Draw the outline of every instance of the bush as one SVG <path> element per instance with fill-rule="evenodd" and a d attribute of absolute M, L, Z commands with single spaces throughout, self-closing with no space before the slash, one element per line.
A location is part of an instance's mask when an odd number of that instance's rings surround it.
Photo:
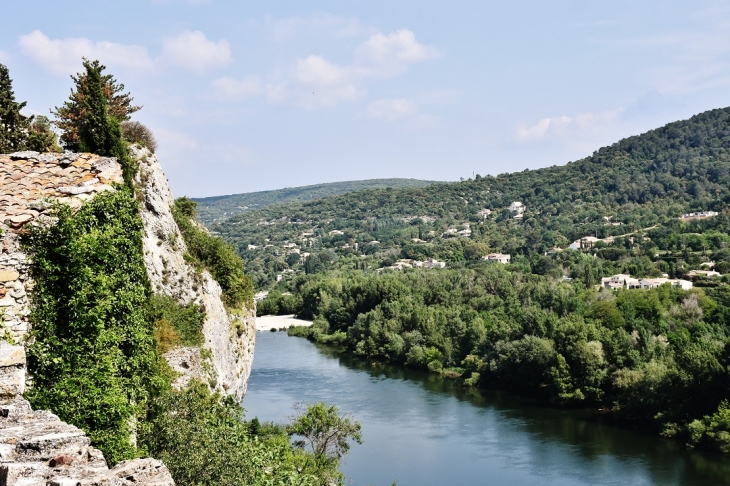
<path fill-rule="evenodd" d="M 223 291 L 222 301 L 230 308 L 239 308 L 245 304 L 253 305 L 253 286 L 249 278 L 245 275 L 243 262 L 234 249 L 220 238 L 211 235 L 194 221 L 196 214 L 196 203 L 187 197 L 177 198 L 172 209 L 173 216 L 181 232 L 193 264 L 200 270 L 204 268 L 210 271 L 213 277 L 220 285 Z"/>
<path fill-rule="evenodd" d="M 188 346 L 201 346 L 204 342 L 204 337 L 202 332 L 202 328 L 205 318 L 205 312 L 199 305 L 192 303 L 186 306 L 179 305 L 176 300 L 169 296 L 163 295 L 151 295 L 148 301 L 148 310 L 151 320 L 157 324 L 156 328 L 164 328 L 166 325 L 161 321 L 166 321 L 178 337 L 179 345 Z M 169 330 L 165 331 L 169 336 Z"/>
<path fill-rule="evenodd" d="M 144 146 L 153 153 L 156 151 L 157 146 L 157 142 L 152 131 L 148 127 L 137 121 L 123 121 L 120 126 L 124 140 L 130 143 L 137 143 Z"/>
<path fill-rule="evenodd" d="M 231 486 L 257 484 L 316 485 L 342 484 L 342 476 L 337 470 L 337 463 L 314 460 L 312 454 L 292 447 L 283 428 L 269 424 L 260 424 L 257 419 L 247 422 L 243 420 L 244 410 L 230 397 L 224 398 L 217 394 L 210 394 L 206 385 L 198 382 L 194 382 L 182 391 L 173 391 L 162 396 L 154 402 L 154 409 L 149 425 L 140 436 L 140 440 L 152 456 L 163 461 L 170 471 L 176 484 L 200 486 L 227 485 Z"/>

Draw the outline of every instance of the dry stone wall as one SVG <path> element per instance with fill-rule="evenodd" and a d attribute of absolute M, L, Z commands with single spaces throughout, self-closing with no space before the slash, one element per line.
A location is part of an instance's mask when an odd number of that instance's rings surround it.
<path fill-rule="evenodd" d="M 25 226 L 38 219 L 43 221 L 54 200 L 76 209 L 99 192 L 113 190 L 112 183 L 123 182 L 121 168 L 115 159 L 100 157 L 95 155 L 70 153 L 58 154 L 40 154 L 36 152 L 20 152 L 8 155 L 0 155 L 0 315 L 3 325 L 0 336 L 20 343 L 31 328 L 27 318 L 30 312 L 27 292 L 32 290 L 32 282 L 28 275 L 27 257 L 20 247 L 20 236 Z"/>
<path fill-rule="evenodd" d="M 23 346 L 16 346 L 0 341 L 0 486 L 174 486 L 174 482 L 166 466 L 160 461 L 148 458 L 123 461 L 110 470 L 102 453 L 90 445 L 90 440 L 81 430 L 60 420 L 56 415 L 46 411 L 33 411 L 29 403 L 21 397 L 25 386 L 25 354 Z"/>

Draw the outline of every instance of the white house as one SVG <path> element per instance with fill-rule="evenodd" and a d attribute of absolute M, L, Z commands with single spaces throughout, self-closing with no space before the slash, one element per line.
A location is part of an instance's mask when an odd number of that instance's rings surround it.
<path fill-rule="evenodd" d="M 684 214 L 681 219 L 689 220 L 696 219 L 703 219 L 716 216 L 719 214 L 713 211 L 701 211 L 699 212 L 693 212 Z"/>
<path fill-rule="evenodd" d="M 678 287 L 687 290 L 691 289 L 693 286 L 692 282 L 686 280 L 678 279 L 670 279 L 662 277 L 663 278 L 646 278 L 641 280 L 641 288 L 646 289 L 657 288 L 663 284 L 668 283 L 675 287 Z"/>
<path fill-rule="evenodd" d="M 329 232 L 328 235 L 332 236 L 335 235 L 344 235 L 344 232 L 340 230 L 333 230 Z"/>
<path fill-rule="evenodd" d="M 249 244 L 247 247 L 248 250 L 255 250 L 259 247 L 257 245 Z"/>
<path fill-rule="evenodd" d="M 620 288 L 633 289 L 642 287 L 638 279 L 634 278 L 627 274 L 617 274 L 606 278 L 602 278 L 601 282 L 601 286 L 607 288 L 611 289 L 616 290 Z"/>
<path fill-rule="evenodd" d="M 691 278 L 695 277 L 714 278 L 719 278 L 723 275 L 716 271 L 706 270 L 693 270 L 688 272 L 686 276 Z"/>
<path fill-rule="evenodd" d="M 481 216 L 485 219 L 487 219 L 492 213 L 493 212 L 489 209 L 482 209 L 476 214 L 480 216 Z"/>
<path fill-rule="evenodd" d="M 492 253 L 482 257 L 482 260 L 495 261 L 504 264 L 509 264 L 511 260 L 511 254 Z"/>
<path fill-rule="evenodd" d="M 509 207 L 510 212 L 515 213 L 521 214 L 525 211 L 525 207 L 523 203 L 518 201 L 514 201 Z"/>
<path fill-rule="evenodd" d="M 458 237 L 470 237 L 472 233 L 472 230 L 469 228 L 467 228 L 463 230 L 457 232 Z"/>
<path fill-rule="evenodd" d="M 591 248 L 595 245 L 596 242 L 601 241 L 597 238 L 592 236 L 587 236 L 574 241 L 569 247 L 570 249 L 575 250 Z"/>

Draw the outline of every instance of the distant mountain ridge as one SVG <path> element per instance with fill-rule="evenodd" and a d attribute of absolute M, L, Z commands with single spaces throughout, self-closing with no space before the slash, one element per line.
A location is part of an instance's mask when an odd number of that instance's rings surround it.
<path fill-rule="evenodd" d="M 403 178 L 385 178 L 383 179 L 374 179 L 326 183 L 296 187 L 291 187 L 273 190 L 192 199 L 198 203 L 199 217 L 204 224 L 208 225 L 214 222 L 229 218 L 237 214 L 266 207 L 275 204 L 310 201 L 357 191 L 365 189 L 410 188 L 418 188 L 441 182 Z"/>

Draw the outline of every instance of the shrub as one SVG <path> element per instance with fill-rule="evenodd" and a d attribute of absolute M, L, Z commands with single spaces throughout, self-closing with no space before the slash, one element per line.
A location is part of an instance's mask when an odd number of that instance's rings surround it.
<path fill-rule="evenodd" d="M 222 299 L 227 306 L 233 308 L 240 308 L 244 303 L 253 304 L 253 286 L 249 278 L 245 275 L 243 262 L 234 249 L 220 238 L 211 235 L 194 221 L 196 214 L 196 203 L 187 197 L 177 198 L 172 209 L 173 216 L 181 232 L 193 264 L 197 266 L 199 270 L 205 269 L 209 270 L 213 277 L 220 285 L 223 291 Z"/>
<path fill-rule="evenodd" d="M 137 121 L 123 121 L 120 126 L 124 140 L 130 143 L 137 143 L 146 147 L 153 153 L 156 151 L 157 146 L 157 142 L 152 131 L 145 125 Z"/>

